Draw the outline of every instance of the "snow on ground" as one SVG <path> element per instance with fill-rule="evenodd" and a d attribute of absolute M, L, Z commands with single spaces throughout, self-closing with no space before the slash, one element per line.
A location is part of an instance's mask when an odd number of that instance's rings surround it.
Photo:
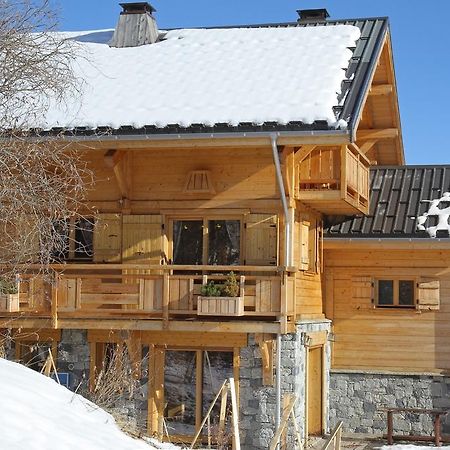
<path fill-rule="evenodd" d="M 397 445 L 387 445 L 380 447 L 380 450 L 428 450 L 435 449 L 446 450 L 450 450 L 450 446 L 448 446 L 436 447 L 431 445 L 427 446 L 423 446 L 407 444 L 399 444 Z"/>
<path fill-rule="evenodd" d="M 45 128 L 60 127 L 71 129 L 77 127 L 94 128 L 104 126 L 115 128 L 130 126 L 136 128 L 151 125 L 161 128 L 173 123 L 185 128 L 193 124 L 213 125 L 220 123 L 228 124 L 277 122 L 283 125 L 296 120 L 306 123 L 322 120 L 335 127 L 345 127 L 346 123 L 337 122 L 333 109 L 339 102 L 338 96 L 352 52 L 349 48 L 354 47 L 360 36 L 360 29 L 349 24 L 311 27 L 196 29 L 171 30 L 162 34 L 162 40 L 154 44 L 131 48 L 112 48 L 107 45 L 113 34 L 112 30 L 71 33 L 61 33 L 62 37 L 73 39 L 79 44 L 79 56 L 74 63 L 75 76 L 84 81 L 81 97 L 66 98 L 63 106 L 49 105 L 45 119 L 28 126 Z"/>
<path fill-rule="evenodd" d="M 143 441 L 131 438 L 119 429 L 112 416 L 81 396 L 73 393 L 49 378 L 23 366 L 0 358 L 0 448 L 11 450 L 46 450 L 50 449 L 69 450 L 145 450 L 157 449 L 174 450 L 179 448 L 169 444 L 150 445 Z"/>

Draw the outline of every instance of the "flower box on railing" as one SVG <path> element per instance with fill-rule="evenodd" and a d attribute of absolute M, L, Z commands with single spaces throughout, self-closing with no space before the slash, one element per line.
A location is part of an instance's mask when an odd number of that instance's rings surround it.
<path fill-rule="evenodd" d="M 209 297 L 199 296 L 197 306 L 197 315 L 212 316 L 244 316 L 244 297 Z"/>

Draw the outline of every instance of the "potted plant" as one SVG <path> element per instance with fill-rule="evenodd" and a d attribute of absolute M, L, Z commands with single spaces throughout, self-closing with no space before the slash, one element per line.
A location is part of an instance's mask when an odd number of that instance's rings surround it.
<path fill-rule="evenodd" d="M 242 275 L 239 281 L 234 273 L 230 272 L 223 284 L 217 284 L 213 281 L 208 282 L 201 287 L 200 296 L 198 297 L 197 310 L 197 315 L 232 316 L 240 316 L 244 315 L 244 278 Z"/>
<path fill-rule="evenodd" d="M 18 294 L 17 283 L 4 279 L 0 279 L 0 311 L 11 312 L 15 312 L 19 311 L 19 298 Z"/>

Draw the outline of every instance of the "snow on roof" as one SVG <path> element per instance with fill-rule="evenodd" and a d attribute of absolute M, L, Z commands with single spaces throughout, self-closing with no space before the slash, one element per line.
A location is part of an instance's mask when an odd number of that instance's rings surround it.
<path fill-rule="evenodd" d="M 450 192 L 445 192 L 441 198 L 433 200 L 421 200 L 430 204 L 428 211 L 417 217 L 417 230 L 422 231 L 426 231 L 431 238 L 437 238 L 437 233 L 443 231 L 450 235 L 450 225 L 449 221 L 450 217 Z M 434 218 L 434 224 L 428 223 Z"/>
<path fill-rule="evenodd" d="M 165 32 L 158 43 L 134 48 L 110 48 L 108 44 L 113 32 L 109 30 L 61 34 L 80 42 L 79 56 L 73 65 L 77 76 L 84 81 L 81 98 L 67 99 L 64 106 L 50 105 L 44 121 L 32 124 L 32 128 L 49 129 L 59 127 L 67 129 L 109 127 L 116 129 L 125 126 L 141 128 L 147 125 L 162 128 L 168 125 L 187 127 L 193 124 L 209 126 L 224 124 L 235 126 L 241 123 L 262 124 L 268 122 L 283 124 L 298 121 L 308 124 L 325 120 L 330 127 L 346 127 L 346 122 L 337 120 L 332 108 L 340 103 L 338 98 L 352 52 L 348 47 L 354 47 L 361 34 L 357 26 L 336 24 L 327 26 L 305 27 L 279 27 L 208 29 L 184 29 Z"/>
<path fill-rule="evenodd" d="M 49 378 L 21 365 L 0 358 L 0 422 L 1 448 L 12 450 L 72 449 L 95 450 L 149 450 L 157 448 L 171 450 L 179 448 L 170 444 L 150 445 L 143 441 L 131 438 L 119 429 L 112 416 L 79 395 L 75 394 Z"/>

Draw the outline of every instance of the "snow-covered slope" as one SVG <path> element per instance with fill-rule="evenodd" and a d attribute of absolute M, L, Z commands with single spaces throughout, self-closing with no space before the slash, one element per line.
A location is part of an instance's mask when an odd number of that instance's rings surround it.
<path fill-rule="evenodd" d="M 171 124 L 187 127 L 193 124 L 213 125 L 218 124 L 236 125 L 240 123 L 262 124 L 269 121 L 284 124 L 296 121 L 310 124 L 318 120 L 328 122 L 328 126 L 346 126 L 337 122 L 332 108 L 338 105 L 342 82 L 346 79 L 345 69 L 352 55 L 351 49 L 360 37 L 359 27 L 348 25 L 305 27 L 205 29 L 172 30 L 166 33 L 161 41 L 155 44 L 132 48 L 112 48 L 107 45 L 113 32 L 107 30 L 61 34 L 78 42 L 79 58 L 73 63 L 76 77 L 84 81 L 81 98 L 66 99 L 63 107 L 49 105 L 45 119 L 29 125 L 46 129 L 54 127 L 74 128 L 79 127 L 95 128 L 105 126 L 117 129 L 124 126 L 140 128 L 146 125 L 162 128 Z"/>
<path fill-rule="evenodd" d="M 0 358 L 0 448 L 11 450 L 47 450 L 51 449 L 70 450 L 149 450 L 155 448 L 176 449 L 170 445 L 153 446 L 141 440 L 134 439 L 123 433 L 115 423 L 113 417 L 89 401 L 61 386 L 51 379 L 18 364 Z"/>

